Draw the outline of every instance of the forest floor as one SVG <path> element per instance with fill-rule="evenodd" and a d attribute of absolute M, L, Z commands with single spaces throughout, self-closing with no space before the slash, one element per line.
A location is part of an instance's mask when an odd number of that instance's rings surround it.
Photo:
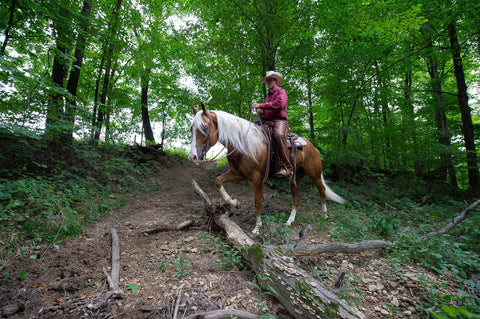
<path fill-rule="evenodd" d="M 194 165 L 183 159 L 173 163 L 166 158 L 154 163 L 158 168 L 151 181 L 161 185 L 158 189 L 132 198 L 120 209 L 89 225 L 81 235 L 56 245 L 43 245 L 39 247 L 36 259 L 26 258 L 8 264 L 3 270 L 11 275 L 8 279 L 0 279 L 0 318 L 172 318 L 176 307 L 178 318 L 202 312 L 223 309 L 237 309 L 258 314 L 269 313 L 281 318 L 291 318 L 283 306 L 270 296 L 261 292 L 252 284 L 255 280 L 253 271 L 223 270 L 219 265 L 219 256 L 215 251 L 216 247 L 205 240 L 205 232 L 201 229 L 205 224 L 204 203 L 195 193 L 191 183 L 194 178 L 211 199 L 217 200 L 221 197 L 214 187 L 214 177 L 223 172 L 213 164 Z M 382 251 L 374 250 L 356 254 L 324 254 L 312 257 L 301 257 L 296 260 L 305 270 L 321 269 L 320 277 L 326 287 L 332 287 L 343 259 L 349 260 L 348 273 L 341 297 L 369 318 L 425 318 L 425 313 L 420 310 L 430 289 L 443 289 L 446 295 L 453 295 L 458 285 L 455 281 L 428 271 L 417 265 L 405 265 L 393 267 L 382 256 Z M 232 210 L 232 217 L 249 235 L 254 226 L 253 190 L 249 182 L 227 184 L 226 189 L 242 202 L 241 208 Z M 103 268 L 111 270 L 111 227 L 117 230 L 120 246 L 120 298 L 104 300 L 109 288 Z M 266 204 L 280 211 L 289 211 L 290 201 L 288 195 L 275 196 L 280 189 L 266 186 L 264 196 Z M 182 231 L 170 231 L 147 236 L 145 232 L 162 225 L 176 225 L 186 220 L 193 220 L 196 226 Z M 300 214 L 315 214 L 321 206 L 309 198 L 300 207 Z M 310 243 L 329 242 L 329 234 L 318 230 L 310 236 Z M 295 235 L 305 226 L 295 222 L 293 226 Z M 329 202 L 330 212 L 335 214 L 335 205 Z M 17 276 L 21 272 L 29 275 L 22 279 Z"/>

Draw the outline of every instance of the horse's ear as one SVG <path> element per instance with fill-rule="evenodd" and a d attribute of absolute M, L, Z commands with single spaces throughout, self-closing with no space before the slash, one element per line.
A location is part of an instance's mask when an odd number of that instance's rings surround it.
<path fill-rule="evenodd" d="M 208 114 L 208 112 L 203 102 L 201 101 L 200 100 L 200 105 L 202 110 L 204 114 Z"/>
<path fill-rule="evenodd" d="M 198 110 L 192 103 L 192 110 L 195 116 L 197 114 Z"/>

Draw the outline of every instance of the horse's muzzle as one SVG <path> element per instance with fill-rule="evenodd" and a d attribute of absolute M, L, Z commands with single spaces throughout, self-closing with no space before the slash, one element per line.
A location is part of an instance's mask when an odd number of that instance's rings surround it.
<path fill-rule="evenodd" d="M 190 153 L 188 157 L 188 158 L 193 164 L 198 165 L 202 162 L 204 161 L 205 156 L 202 154 L 200 157 L 195 154 Z"/>

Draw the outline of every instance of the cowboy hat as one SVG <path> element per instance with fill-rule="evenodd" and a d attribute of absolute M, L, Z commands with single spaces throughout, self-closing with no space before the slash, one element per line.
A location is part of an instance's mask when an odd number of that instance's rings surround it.
<path fill-rule="evenodd" d="M 278 86 L 281 86 L 283 83 L 283 77 L 280 73 L 273 71 L 267 71 L 266 76 L 260 80 L 262 81 L 260 82 L 266 83 L 267 79 L 270 78 L 275 78 L 277 81 Z"/>

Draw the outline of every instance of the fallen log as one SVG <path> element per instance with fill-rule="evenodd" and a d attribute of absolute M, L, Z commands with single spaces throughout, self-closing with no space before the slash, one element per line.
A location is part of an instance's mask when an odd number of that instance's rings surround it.
<path fill-rule="evenodd" d="M 119 238 L 117 232 L 115 228 L 111 228 L 112 242 L 112 263 L 111 278 L 113 289 L 112 289 L 114 294 L 117 294 L 119 291 L 119 279 L 120 261 L 120 257 Z"/>
<path fill-rule="evenodd" d="M 387 248 L 392 247 L 392 243 L 388 241 L 378 240 L 368 240 L 356 243 L 331 242 L 326 244 L 308 245 L 307 242 L 308 234 L 312 226 L 308 225 L 300 232 L 299 239 L 295 246 L 293 254 L 296 256 L 301 256 L 314 255 L 318 254 L 335 252 L 352 253 L 358 253 L 370 249 L 383 248 Z"/>
<path fill-rule="evenodd" d="M 295 265 L 293 258 L 288 256 L 289 250 L 276 246 L 260 245 L 252 239 L 235 223 L 228 218 L 226 214 L 218 214 L 213 217 L 216 224 L 226 232 L 228 241 L 233 245 L 245 248 L 244 258 L 254 271 L 261 287 L 273 295 L 279 302 L 283 304 L 290 315 L 297 319 L 324 318 L 345 318 L 349 319 L 364 318 L 363 314 L 351 308 L 317 280 L 306 272 Z M 193 185 L 198 195 L 203 197 L 207 206 L 212 202 L 194 181 Z M 206 207 L 206 212 L 218 211 L 210 207 Z"/>
<path fill-rule="evenodd" d="M 162 225 L 153 229 L 145 231 L 144 233 L 148 235 L 154 234 L 162 232 L 179 230 L 183 230 L 189 227 L 193 224 L 193 220 L 187 220 L 177 225 Z"/>
<path fill-rule="evenodd" d="M 441 229 L 440 230 L 428 233 L 420 238 L 420 240 L 423 240 L 427 238 L 427 237 L 434 236 L 441 234 L 445 234 L 447 233 L 467 217 L 468 213 L 474 209 L 479 205 L 480 205 L 480 200 L 477 200 L 477 201 L 467 207 L 461 214 L 457 216 L 448 224 Z"/>
<path fill-rule="evenodd" d="M 261 316 L 241 311 L 232 309 L 227 309 L 223 310 L 218 310 L 207 312 L 202 314 L 198 314 L 192 315 L 185 317 L 185 319 L 229 319 L 233 318 L 242 319 L 259 319 L 262 317 Z"/>

